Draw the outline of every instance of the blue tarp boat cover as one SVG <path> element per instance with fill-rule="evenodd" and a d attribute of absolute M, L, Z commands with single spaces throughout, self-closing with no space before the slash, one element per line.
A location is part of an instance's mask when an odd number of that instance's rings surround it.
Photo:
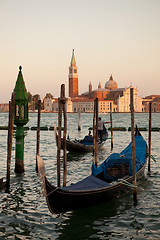
<path fill-rule="evenodd" d="M 92 136 L 86 135 L 88 136 L 85 136 L 83 140 L 80 141 L 80 143 L 83 143 L 85 145 L 93 145 L 93 136 Z M 106 128 L 103 124 L 103 135 L 104 135 L 106 136 L 102 136 L 102 140 L 105 141 L 107 139 L 108 135 L 108 133 Z"/>
<path fill-rule="evenodd" d="M 96 167 L 93 161 L 92 168 L 92 175 L 96 176 L 97 175 L 104 171 L 104 176 L 107 180 L 107 168 L 108 168 L 112 166 L 116 163 L 117 164 L 124 162 L 129 164 L 129 175 L 132 175 L 132 142 L 119 154 L 120 153 L 115 153 L 111 154 L 99 167 Z M 146 160 L 146 152 L 147 146 L 146 142 L 143 138 L 142 136 L 138 135 L 136 137 L 135 135 L 135 140 L 136 158 L 136 172 L 143 166 Z"/>
<path fill-rule="evenodd" d="M 97 189 L 106 187 L 110 186 L 110 184 L 92 175 L 89 176 L 82 180 L 74 184 L 69 185 L 71 186 L 63 187 L 58 188 L 61 189 L 71 191 L 84 191 Z"/>

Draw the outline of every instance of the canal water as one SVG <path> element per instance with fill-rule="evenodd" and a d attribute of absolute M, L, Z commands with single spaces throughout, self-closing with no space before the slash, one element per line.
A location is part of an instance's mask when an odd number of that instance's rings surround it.
<path fill-rule="evenodd" d="M 51 214 L 48 209 L 45 199 L 43 196 L 39 178 L 35 171 L 36 157 L 36 131 L 28 130 L 25 139 L 24 161 L 25 165 L 25 172 L 22 176 L 14 174 L 15 160 L 15 138 L 13 142 L 11 172 L 11 186 L 10 193 L 0 192 L 0 239 L 66 239 L 70 240 L 85 239 L 134 239 L 147 240 L 160 239 L 160 163 L 160 132 L 152 132 L 152 154 L 155 158 L 156 162 L 151 161 L 151 175 L 147 176 L 147 170 L 145 176 L 140 183 L 138 190 L 138 205 L 133 207 L 132 192 L 126 194 L 109 202 L 85 209 L 75 211 L 71 211 L 63 214 Z M 40 154 L 45 163 L 48 180 L 56 185 L 56 147 L 54 131 L 41 131 L 40 136 Z M 91 153 L 77 155 L 69 153 L 67 155 L 68 160 L 67 165 L 67 184 L 75 183 L 90 174 L 93 157 Z M 78 114 L 68 114 L 67 119 L 68 131 L 70 138 L 81 138 L 88 133 L 88 128 L 92 126 L 93 118 L 93 114 L 87 114 L 81 114 L 81 132 L 78 132 Z M 7 130 L 0 130 L 0 177 L 6 178 L 7 142 Z M 113 152 L 120 152 L 130 141 L 132 134 L 128 131 L 114 131 L 113 135 L 114 139 L 114 147 Z M 130 114 L 123 114 L 113 113 L 113 127 L 130 127 Z M 41 126 L 49 126 L 58 125 L 58 121 L 57 114 L 51 113 L 41 113 Z M 98 164 L 105 160 L 111 152 L 110 147 L 110 139 L 108 139 L 101 150 L 98 155 Z M 135 123 L 140 127 L 148 127 L 148 114 L 145 113 L 141 114 L 135 113 Z M 160 113 L 152 113 L 152 127 L 160 127 Z M 37 113 L 30 113 L 30 120 L 27 125 L 28 127 L 37 126 Z M 0 113 L 0 126 L 8 126 L 8 113 Z M 109 121 L 110 115 L 100 115 L 104 121 Z M 148 132 L 142 132 L 144 139 L 148 140 Z"/>

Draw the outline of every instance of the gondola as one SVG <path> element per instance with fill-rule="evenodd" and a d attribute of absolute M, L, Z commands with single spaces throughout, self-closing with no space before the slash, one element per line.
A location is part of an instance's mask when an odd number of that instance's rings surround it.
<path fill-rule="evenodd" d="M 129 190 L 132 186 L 133 177 L 132 174 L 132 142 L 120 153 L 112 153 L 98 168 L 92 163 L 92 173 L 91 175 L 76 183 L 69 186 L 63 187 L 56 187 L 49 182 L 46 177 L 45 171 L 45 167 L 42 159 L 38 155 L 38 165 L 39 173 L 43 182 L 44 193 L 47 201 L 48 207 L 51 213 L 59 213 L 77 209 L 84 208 L 110 200 Z M 137 128 L 135 135 L 136 161 L 136 174 L 137 180 L 143 176 L 146 164 L 147 159 L 146 155 L 147 151 L 147 146 L 146 142 L 143 138 Z"/>
<path fill-rule="evenodd" d="M 67 151 L 80 152 L 80 153 L 85 152 L 92 152 L 93 150 L 93 136 L 91 136 L 87 135 L 87 137 L 86 135 L 83 139 L 77 140 L 78 139 L 70 140 L 69 136 L 66 140 L 66 145 Z M 98 147 L 101 147 L 107 139 L 108 138 L 108 134 L 107 130 L 104 125 L 103 130 L 102 139 L 102 143 L 99 138 L 98 144 Z M 61 149 L 63 149 L 63 138 L 61 138 Z M 58 145 L 58 136 L 56 133 L 56 142 Z"/>

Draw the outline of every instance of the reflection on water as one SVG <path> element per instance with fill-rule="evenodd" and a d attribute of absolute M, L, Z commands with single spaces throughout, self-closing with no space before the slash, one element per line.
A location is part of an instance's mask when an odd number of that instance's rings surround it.
<path fill-rule="evenodd" d="M 107 239 L 104 237 L 108 237 L 114 235 L 114 229 L 110 229 L 110 225 L 117 214 L 120 214 L 127 210 L 127 209 L 132 207 L 131 201 L 130 203 L 125 205 L 117 199 L 116 200 L 105 203 L 92 207 L 64 214 L 63 217 L 67 218 L 62 222 L 63 228 L 61 225 L 57 226 L 56 230 L 59 234 L 59 238 L 57 239 L 90 239 L 88 238 L 95 239 L 95 238 L 100 240 L 103 235 L 103 239 Z"/>
<path fill-rule="evenodd" d="M 133 207 L 132 192 L 126 194 L 115 200 L 96 206 L 59 215 L 52 215 L 49 211 L 45 199 L 42 194 L 39 178 L 35 171 L 36 157 L 35 158 L 36 148 L 36 132 L 30 130 L 25 138 L 25 150 L 24 154 L 25 172 L 23 175 L 15 175 L 14 170 L 15 140 L 13 140 L 13 147 L 11 169 L 11 188 L 9 193 L 0 192 L 0 239 L 110 239 L 140 239 L 144 240 L 149 239 L 160 239 L 160 210 L 159 206 L 160 198 L 160 174 L 159 165 L 160 155 L 159 148 L 160 132 L 152 132 L 152 155 L 156 158 L 157 162 L 151 162 L 151 176 L 146 176 L 141 182 L 138 192 L 138 203 L 136 207 Z M 57 172 L 56 165 L 56 155 L 57 151 L 55 142 L 54 131 L 41 131 L 40 136 L 40 156 L 44 159 L 48 179 L 54 184 L 56 184 L 56 176 Z M 93 157 L 92 153 L 82 154 L 77 154 L 67 153 L 68 162 L 67 163 L 67 184 L 74 183 L 82 179 L 90 174 Z M 68 114 L 68 132 L 71 138 L 82 138 L 88 133 L 88 129 L 92 124 L 92 114 L 81 114 L 81 132 L 78 131 L 78 114 Z M 1 130 L 0 135 L 1 162 L 0 171 L 0 176 L 5 179 L 6 173 L 7 131 Z M 114 132 L 113 137 L 114 148 L 112 152 L 119 152 L 127 145 L 131 138 L 130 132 Z M 113 114 L 113 127 L 130 127 L 130 114 Z M 52 126 L 58 123 L 57 114 L 42 114 L 41 121 L 41 126 Z M 105 160 L 111 152 L 110 148 L 111 146 L 110 139 L 108 139 L 101 150 L 98 154 L 98 165 Z M 135 122 L 141 127 L 148 127 L 148 114 L 135 114 Z M 37 114 L 30 114 L 30 119 L 28 126 L 36 126 L 37 122 Z M 152 125 L 156 127 L 160 127 L 159 114 L 153 114 Z M 8 125 L 7 114 L 0 114 L 0 125 Z M 102 116 L 103 121 L 109 121 L 109 115 Z M 143 132 L 144 139 L 148 140 L 148 132 Z"/>

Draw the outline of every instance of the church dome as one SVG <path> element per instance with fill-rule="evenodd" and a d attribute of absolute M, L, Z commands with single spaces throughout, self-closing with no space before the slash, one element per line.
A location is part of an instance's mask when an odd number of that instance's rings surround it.
<path fill-rule="evenodd" d="M 109 81 L 108 80 L 105 84 L 105 89 L 109 89 L 110 90 L 118 88 L 118 84 L 114 81 L 112 76 L 111 74 Z"/>

